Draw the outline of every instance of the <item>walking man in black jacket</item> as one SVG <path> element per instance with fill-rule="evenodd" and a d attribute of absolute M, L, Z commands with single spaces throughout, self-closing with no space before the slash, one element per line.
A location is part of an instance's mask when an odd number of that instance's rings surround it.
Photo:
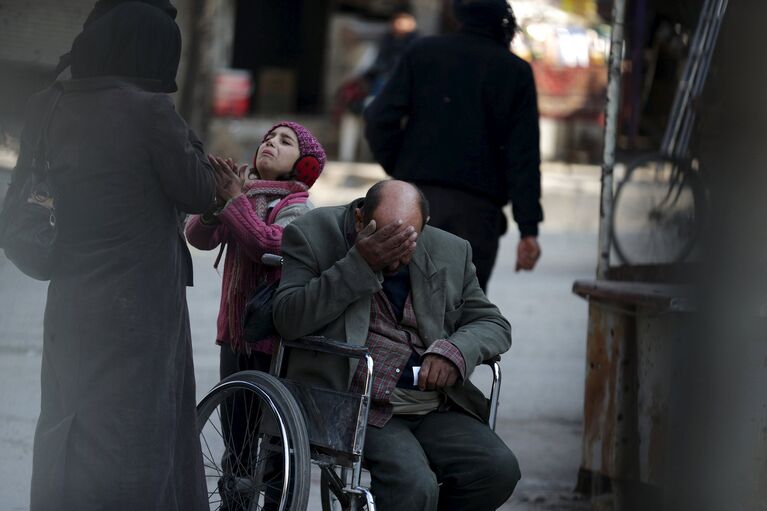
<path fill-rule="evenodd" d="M 453 0 L 455 13 L 462 26 L 457 34 L 426 38 L 416 41 L 403 56 L 397 68 L 382 92 L 365 112 L 367 139 L 376 158 L 388 174 L 398 179 L 416 183 L 428 198 L 432 213 L 430 224 L 467 239 L 471 244 L 480 285 L 485 290 L 496 258 L 499 237 L 506 232 L 506 220 L 502 208 L 510 199 L 514 219 L 520 231 L 516 269 L 532 270 L 541 254 L 537 240 L 538 224 L 544 219 L 540 202 L 540 164 L 537 95 L 530 65 L 508 51 L 516 26 L 514 16 L 506 0 Z"/>

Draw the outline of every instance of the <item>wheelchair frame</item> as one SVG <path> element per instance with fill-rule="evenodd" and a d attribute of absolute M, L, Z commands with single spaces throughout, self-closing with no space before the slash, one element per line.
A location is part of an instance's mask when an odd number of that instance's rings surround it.
<path fill-rule="evenodd" d="M 371 399 L 373 379 L 374 363 L 372 358 L 364 346 L 347 344 L 320 337 L 306 337 L 295 341 L 287 341 L 283 339 L 278 342 L 272 361 L 271 374 L 279 378 L 283 365 L 283 361 L 286 347 L 343 356 L 365 360 L 367 373 L 362 396 L 357 409 L 357 420 L 355 425 L 351 451 L 352 477 L 350 486 L 346 487 L 344 482 L 337 479 L 337 474 L 332 470 L 332 466 L 343 464 L 331 456 L 321 456 L 325 462 L 317 460 L 314 450 L 319 441 L 309 432 L 310 446 L 313 450 L 311 459 L 318 464 L 323 472 L 336 487 L 339 493 L 351 493 L 365 498 L 368 511 L 376 511 L 373 497 L 369 490 L 361 486 L 361 481 L 364 445 Z M 356 511 L 355 503 L 350 503 L 349 509 Z M 300 405 L 305 406 L 304 399 L 297 399 Z M 287 386 L 295 388 L 291 381 Z M 323 445 L 327 446 L 328 442 L 324 440 Z M 327 504 L 323 502 L 323 510 Z M 322 393 L 322 389 L 315 389 Z M 308 414 L 304 414 L 305 421 Z"/>
<path fill-rule="evenodd" d="M 323 511 L 332 510 L 331 493 L 338 501 L 344 510 L 357 511 L 362 503 L 368 511 L 376 511 L 374 497 L 368 488 L 362 487 L 363 453 L 373 384 L 374 362 L 365 346 L 331 340 L 323 337 L 311 336 L 290 341 L 281 339 L 276 344 L 269 372 L 294 398 L 306 427 L 311 455 L 311 462 L 319 466 L 323 476 L 322 505 Z M 367 372 L 363 393 L 355 394 L 308 386 L 281 377 L 286 348 L 306 350 L 338 356 L 365 360 Z M 490 410 L 488 424 L 495 431 L 502 375 L 499 355 L 482 363 L 490 366 L 492 373 L 492 383 L 489 400 Z M 338 404 L 346 406 L 347 419 L 354 418 L 354 424 L 327 423 L 323 411 L 329 407 L 336 412 L 345 412 Z M 201 401 L 198 409 L 216 393 L 224 390 L 225 383 L 218 383 Z M 268 254 L 261 259 L 266 264 L 277 266 L 282 264 L 282 257 Z M 290 469 L 291 463 L 285 451 L 287 473 L 296 473 Z M 284 494 L 281 498 L 280 511 L 284 511 L 286 499 Z M 349 469 L 351 469 L 351 480 L 347 483 Z M 336 472 L 335 467 L 340 467 L 340 475 Z M 286 489 L 288 477 L 283 482 Z M 275 414 L 285 413 L 285 409 Z M 296 413 L 289 409 L 287 413 Z"/>

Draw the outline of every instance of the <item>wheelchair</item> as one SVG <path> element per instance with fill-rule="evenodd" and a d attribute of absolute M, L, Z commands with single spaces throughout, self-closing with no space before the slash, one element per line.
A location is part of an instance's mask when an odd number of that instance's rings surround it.
<path fill-rule="evenodd" d="M 373 360 L 364 346 L 311 336 L 295 340 L 281 340 L 277 343 L 269 372 L 243 371 L 231 375 L 214 386 L 197 405 L 197 414 L 210 509 L 225 511 L 303 511 L 307 509 L 311 482 L 311 464 L 320 468 L 320 496 L 323 511 L 375 511 L 374 496 L 361 483 L 363 468 L 363 453 L 374 372 Z M 366 361 L 367 376 L 362 394 L 309 386 L 281 377 L 286 349 L 307 350 Z M 488 425 L 495 429 L 501 382 L 500 356 L 484 362 L 491 367 L 492 379 L 489 401 L 490 409 Z M 266 264 L 281 264 L 281 258 L 265 256 Z"/>

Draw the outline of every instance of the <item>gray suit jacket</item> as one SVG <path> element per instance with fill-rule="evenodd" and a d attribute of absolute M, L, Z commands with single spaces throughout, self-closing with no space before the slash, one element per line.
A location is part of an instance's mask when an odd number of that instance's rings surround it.
<path fill-rule="evenodd" d="M 381 290 L 380 274 L 374 273 L 345 235 L 353 227 L 354 209 L 360 201 L 348 205 L 313 210 L 286 227 L 283 237 L 284 268 L 281 283 L 274 298 L 274 320 L 279 333 L 289 340 L 309 335 L 320 335 L 336 340 L 357 344 L 366 344 L 372 295 Z M 441 230 L 426 225 L 421 235 L 410 266 L 412 300 L 420 334 L 427 346 L 439 339 L 447 339 L 460 349 L 465 361 L 467 378 L 478 364 L 509 349 L 511 342 L 510 325 L 494 304 L 490 303 L 478 285 L 468 242 Z M 359 361 L 294 349 L 288 361 L 288 378 L 340 390 L 346 390 Z M 447 390 L 449 398 L 468 412 L 485 420 L 488 413 L 488 401 L 470 381 L 461 381 Z"/>

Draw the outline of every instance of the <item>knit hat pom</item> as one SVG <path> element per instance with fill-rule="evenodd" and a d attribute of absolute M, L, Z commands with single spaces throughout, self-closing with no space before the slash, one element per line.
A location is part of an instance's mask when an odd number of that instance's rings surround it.
<path fill-rule="evenodd" d="M 271 127 L 264 136 L 261 142 L 263 144 L 268 136 L 276 129 L 280 127 L 286 127 L 292 130 L 296 135 L 298 142 L 300 155 L 294 167 L 294 173 L 293 178 L 297 181 L 303 182 L 307 187 L 311 187 L 319 176 L 324 168 L 326 161 L 326 154 L 321 144 L 308 129 L 297 123 L 289 121 L 282 121 Z"/>

